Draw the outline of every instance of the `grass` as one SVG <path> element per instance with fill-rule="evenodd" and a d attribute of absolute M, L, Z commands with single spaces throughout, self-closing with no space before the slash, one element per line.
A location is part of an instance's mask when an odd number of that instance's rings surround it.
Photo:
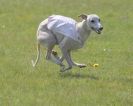
<path fill-rule="evenodd" d="M 78 0 L 74 1 L 70 0 L 15 0 L 0 0 L 0 62 L 0 106 L 132 106 L 133 104 L 133 41 L 132 31 L 133 23 L 133 15 L 132 13 L 133 9 L 133 0 Z M 92 63 L 99 63 L 99 68 L 93 68 L 88 65 L 88 67 L 83 69 L 75 68 L 68 72 L 62 73 L 59 72 L 59 67 L 56 65 L 45 60 L 45 49 L 42 53 L 42 58 L 39 65 L 34 69 L 31 65 L 31 60 L 35 58 L 36 54 L 36 44 L 35 35 L 38 25 L 41 21 L 47 17 L 52 14 L 60 14 L 71 17 L 79 21 L 77 16 L 82 13 L 94 13 L 98 14 L 101 18 L 104 28 L 104 30 L 101 36 L 98 36 L 94 33 L 87 41 L 84 47 L 80 50 L 73 53 L 73 57 L 75 61 L 82 62 L 87 64 Z"/>

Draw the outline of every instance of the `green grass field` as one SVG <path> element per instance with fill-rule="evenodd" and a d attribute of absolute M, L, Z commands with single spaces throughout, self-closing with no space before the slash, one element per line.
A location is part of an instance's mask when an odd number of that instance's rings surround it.
<path fill-rule="evenodd" d="M 133 0 L 72 0 L 6 0 L 0 0 L 0 106 L 133 106 L 133 33 Z M 59 73 L 59 66 L 45 60 L 45 48 L 42 52 L 41 60 L 36 68 L 33 68 L 31 64 L 31 60 L 36 58 L 36 31 L 39 23 L 50 15 L 53 14 L 59 14 L 71 17 L 79 21 L 81 20 L 77 16 L 83 13 L 90 14 L 94 13 L 98 14 L 101 18 L 104 29 L 103 33 L 99 37 L 96 33 L 92 33 L 92 35 L 87 41 L 84 47 L 80 50 L 73 52 L 73 56 L 72 56 L 75 61 L 88 64 L 88 67 L 81 69 L 74 67 L 71 71 L 63 73 Z M 100 67 L 94 68 L 89 66 L 89 63 L 98 63 Z M 55 48 L 59 51 L 58 47 Z"/>

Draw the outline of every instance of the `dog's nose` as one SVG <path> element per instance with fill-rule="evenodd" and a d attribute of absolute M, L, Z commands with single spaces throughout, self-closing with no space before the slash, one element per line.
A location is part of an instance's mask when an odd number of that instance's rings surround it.
<path fill-rule="evenodd" d="M 103 30 L 103 27 L 100 27 L 99 30 Z"/>

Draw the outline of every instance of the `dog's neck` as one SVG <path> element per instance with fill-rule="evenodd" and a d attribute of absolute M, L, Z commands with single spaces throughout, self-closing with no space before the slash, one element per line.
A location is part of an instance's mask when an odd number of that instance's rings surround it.
<path fill-rule="evenodd" d="M 77 29 L 81 38 L 81 41 L 84 43 L 89 36 L 91 32 L 91 28 L 88 27 L 86 23 L 86 20 L 82 20 L 84 21 L 77 23 Z"/>

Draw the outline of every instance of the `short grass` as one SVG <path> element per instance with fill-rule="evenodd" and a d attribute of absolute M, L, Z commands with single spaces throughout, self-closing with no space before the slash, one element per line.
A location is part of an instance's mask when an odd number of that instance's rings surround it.
<path fill-rule="evenodd" d="M 133 104 L 133 33 L 133 15 L 132 10 L 133 12 L 133 0 L 72 0 L 6 0 L 0 0 L 0 106 L 132 106 Z M 60 14 L 71 17 L 79 21 L 81 20 L 76 17 L 82 13 L 88 13 L 86 14 L 94 13 L 98 14 L 101 18 L 104 28 L 102 35 L 98 36 L 94 33 L 87 41 L 84 47 L 80 51 L 73 52 L 73 56 L 74 60 L 78 62 L 82 62 L 87 64 L 92 63 L 98 63 L 100 67 L 93 68 L 88 65 L 88 67 L 83 69 L 75 68 L 68 72 L 62 73 L 59 72 L 59 67 L 56 65 L 45 60 L 45 48 L 42 52 L 42 58 L 39 65 L 34 69 L 31 65 L 31 60 L 35 59 L 36 53 L 36 38 L 35 36 L 38 25 L 41 21 L 47 17 L 52 14 Z"/>

